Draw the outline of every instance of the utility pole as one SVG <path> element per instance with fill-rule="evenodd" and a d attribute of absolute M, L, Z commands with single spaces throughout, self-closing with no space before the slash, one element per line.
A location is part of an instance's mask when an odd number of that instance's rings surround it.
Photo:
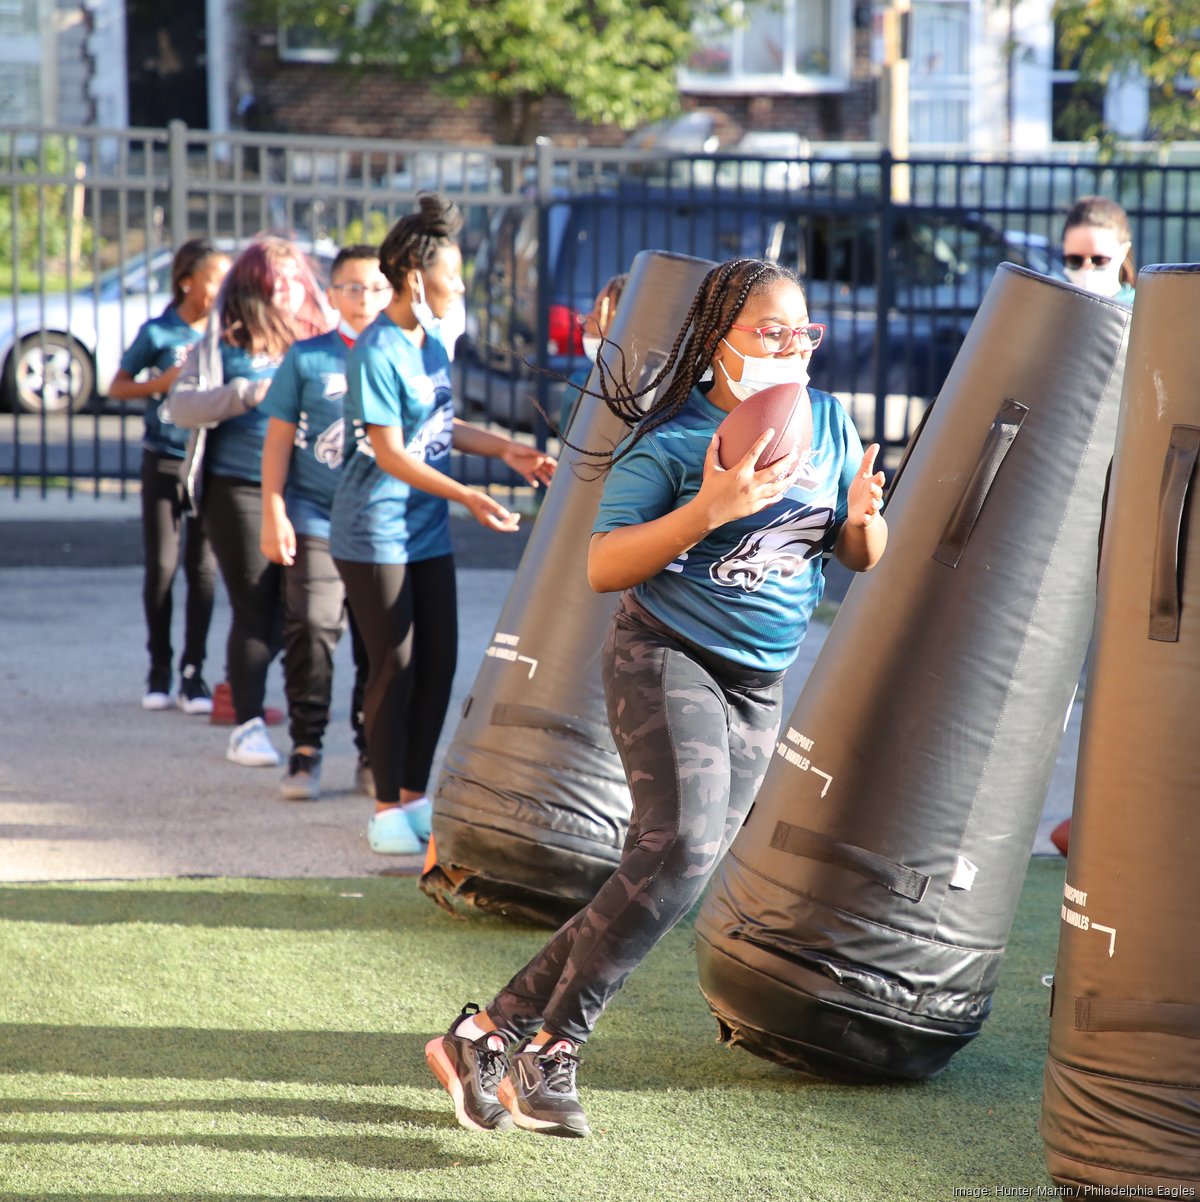
<path fill-rule="evenodd" d="M 909 98 L 910 94 L 908 49 L 911 15 L 911 0 L 889 0 L 876 14 L 880 36 L 881 69 L 879 114 L 880 140 L 895 160 L 904 160 L 892 165 L 892 199 L 903 204 L 910 200 L 910 179 L 907 161 L 909 154 Z"/>

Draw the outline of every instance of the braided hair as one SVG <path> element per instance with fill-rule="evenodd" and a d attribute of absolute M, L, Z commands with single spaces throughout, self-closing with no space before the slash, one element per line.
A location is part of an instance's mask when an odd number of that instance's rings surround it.
<path fill-rule="evenodd" d="M 748 300 L 783 281 L 803 288 L 797 276 L 785 267 L 764 260 L 745 258 L 732 260 L 712 268 L 703 279 L 662 368 L 642 389 L 633 390 L 605 364 L 602 355 L 597 355 L 598 392 L 584 391 L 603 400 L 612 413 L 635 431 L 618 449 L 596 452 L 575 446 L 560 435 L 565 445 L 609 467 L 625 456 L 642 437 L 676 416 L 711 367 L 713 355 Z M 669 376 L 671 380 L 658 398 L 645 410 L 638 402 L 643 397 L 653 394 Z"/>
<path fill-rule="evenodd" d="M 440 250 L 456 245 L 457 235 L 462 226 L 462 215 L 457 206 L 434 192 L 418 193 L 419 211 L 399 219 L 388 233 L 380 248 L 379 254 L 381 271 L 397 294 L 407 287 L 405 276 L 411 270 L 426 270 L 432 267 Z"/>

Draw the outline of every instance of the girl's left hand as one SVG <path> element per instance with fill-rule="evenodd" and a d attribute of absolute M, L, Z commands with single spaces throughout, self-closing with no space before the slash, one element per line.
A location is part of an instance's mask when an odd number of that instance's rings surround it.
<path fill-rule="evenodd" d="M 882 508 L 885 477 L 883 470 L 873 472 L 874 463 L 879 450 L 879 444 L 872 443 L 867 447 L 855 478 L 848 491 L 848 510 L 846 524 L 852 527 L 868 527 L 874 520 Z"/>
<path fill-rule="evenodd" d="M 500 457 L 504 463 L 524 477 L 529 484 L 536 488 L 538 484 L 549 485 L 558 463 L 554 457 L 536 448 L 513 441 L 505 448 Z"/>

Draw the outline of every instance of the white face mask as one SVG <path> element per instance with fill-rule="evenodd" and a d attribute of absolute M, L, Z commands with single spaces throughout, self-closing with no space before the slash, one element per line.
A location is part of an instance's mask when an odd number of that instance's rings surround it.
<path fill-rule="evenodd" d="M 592 364 L 596 362 L 602 339 L 598 336 L 582 334 L 582 346 L 584 354 Z"/>
<path fill-rule="evenodd" d="M 1070 282 L 1094 294 L 1106 297 L 1115 296 L 1120 288 L 1120 263 L 1115 260 L 1105 269 L 1089 268 L 1072 269 L 1064 267 L 1064 273 Z"/>
<path fill-rule="evenodd" d="M 417 272 L 416 281 L 417 290 L 411 305 L 413 315 L 422 327 L 431 328 L 436 324 L 436 319 L 426 299 L 422 276 Z"/>
<path fill-rule="evenodd" d="M 730 391 L 740 401 L 768 387 L 789 383 L 807 387 L 809 380 L 807 360 L 800 354 L 783 357 L 773 356 L 747 356 L 736 350 L 726 339 L 722 339 L 726 346 L 743 360 L 740 379 L 735 381 L 729 374 L 722 360 L 719 365 L 725 374 Z"/>

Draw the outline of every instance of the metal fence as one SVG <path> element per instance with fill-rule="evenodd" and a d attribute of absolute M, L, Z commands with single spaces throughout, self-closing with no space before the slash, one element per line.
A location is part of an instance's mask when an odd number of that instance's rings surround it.
<path fill-rule="evenodd" d="M 285 230 L 321 259 L 339 242 L 380 240 L 395 218 L 412 210 L 418 191 L 435 188 L 461 206 L 469 326 L 456 360 L 458 392 L 467 414 L 546 444 L 555 438 L 541 414 L 559 418 L 566 377 L 586 367 L 576 321 L 605 281 L 647 247 L 717 259 L 741 255 L 770 257 L 795 269 L 806 282 L 811 316 L 829 326 L 812 366 L 813 381 L 847 403 L 864 438 L 880 441 L 891 465 L 945 378 L 995 268 L 1002 260 L 1055 272 L 1063 211 L 1080 194 L 1101 193 L 1120 201 L 1130 215 L 1140 263 L 1200 261 L 1200 155 L 1189 147 L 1162 154 L 1152 148 L 1103 164 L 1078 147 L 1035 161 L 930 155 L 900 163 L 870 147 L 824 148 L 802 159 L 566 149 L 547 143 L 521 148 L 197 132 L 175 122 L 168 129 L 0 128 L 0 419 L 0 485 L 16 494 L 64 483 L 69 489 L 123 491 L 139 473 L 141 405 L 111 402 L 104 392 L 138 326 L 167 303 L 171 251 L 187 238 L 208 235 L 236 249 L 261 230 Z M 474 479 L 507 488 L 511 476 Z"/>

